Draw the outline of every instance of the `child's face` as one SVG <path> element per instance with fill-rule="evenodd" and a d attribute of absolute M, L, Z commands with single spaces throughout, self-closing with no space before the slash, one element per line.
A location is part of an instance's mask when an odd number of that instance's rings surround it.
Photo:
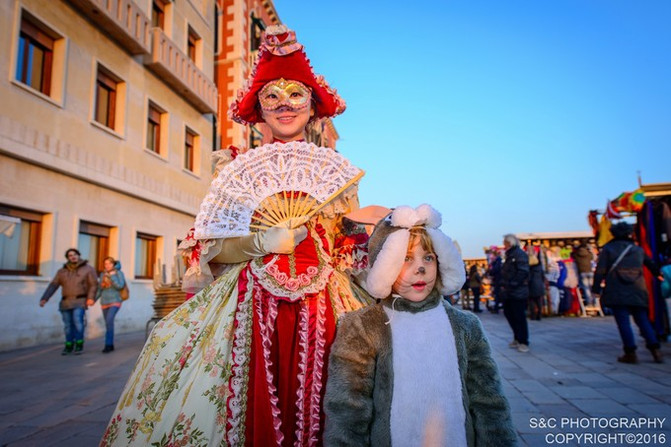
<path fill-rule="evenodd" d="M 428 296 L 435 286 L 438 268 L 436 254 L 428 252 L 423 248 L 419 240 L 416 240 L 414 244 L 409 248 L 401 271 L 393 285 L 392 290 L 404 298 L 414 302 L 421 302 Z"/>

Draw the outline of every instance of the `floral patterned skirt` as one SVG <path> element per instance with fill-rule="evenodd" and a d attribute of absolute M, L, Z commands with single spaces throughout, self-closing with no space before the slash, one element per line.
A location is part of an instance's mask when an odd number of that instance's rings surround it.
<path fill-rule="evenodd" d="M 333 271 L 325 288 L 298 301 L 291 302 L 275 296 L 261 285 L 248 262 L 235 267 L 174 311 L 157 324 L 141 353 L 104 434 L 101 445 L 176 446 L 256 445 L 261 446 L 320 445 L 324 418 L 320 410 L 326 376 L 328 354 L 334 335 L 337 316 L 368 304 L 363 294 L 353 293 L 349 279 L 339 271 Z"/>

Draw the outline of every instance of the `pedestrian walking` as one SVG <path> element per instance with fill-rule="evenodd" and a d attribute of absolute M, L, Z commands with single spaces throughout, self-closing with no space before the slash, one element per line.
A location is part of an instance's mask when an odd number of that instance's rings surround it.
<path fill-rule="evenodd" d="M 468 275 L 468 281 L 467 279 L 468 286 L 473 294 L 473 304 L 472 309 L 474 313 L 479 313 L 483 311 L 480 308 L 480 299 L 482 283 L 482 278 L 479 273 L 477 265 L 473 264 L 470 268 Z"/>
<path fill-rule="evenodd" d="M 561 295 L 559 286 L 559 282 L 561 274 L 560 264 L 562 264 L 560 259 L 558 246 L 549 248 L 546 252 L 547 266 L 546 264 L 545 278 L 548 283 L 548 293 L 549 315 L 557 315 L 559 312 L 559 307 L 561 299 Z"/>
<path fill-rule="evenodd" d="M 634 320 L 646 342 L 646 346 L 650 351 L 656 363 L 662 363 L 663 359 L 658 338 L 648 317 L 648 292 L 643 272 L 643 266 L 648 267 L 655 276 L 659 276 L 659 270 L 652 260 L 646 256 L 642 248 L 636 245 L 632 238 L 633 226 L 626 222 L 619 222 L 611 227 L 611 232 L 614 238 L 604 246 L 598 258 L 594 281 L 593 292 L 601 297 L 601 303 L 611 309 L 615 318 L 623 345 L 624 355 L 617 358 L 618 362 L 634 364 L 638 362 L 636 340 L 631 327 L 630 316 Z M 606 283 L 602 288 L 602 281 Z"/>
<path fill-rule="evenodd" d="M 70 248 L 64 253 L 67 261 L 51 281 L 40 299 L 39 307 L 44 307 L 53 294 L 61 287 L 61 293 L 62 297 L 59 306 L 64 326 L 65 338 L 65 346 L 61 354 L 66 355 L 71 353 L 78 354 L 83 353 L 85 322 L 85 314 L 87 307 L 93 305 L 97 287 L 96 269 L 89 265 L 87 260 L 82 260 L 80 252 L 74 248 Z"/>
<path fill-rule="evenodd" d="M 538 257 L 532 247 L 530 247 L 528 256 L 529 258 L 529 316 L 531 320 L 540 320 L 541 318 L 543 305 L 542 301 L 545 294 L 545 285 L 543 269 Z"/>
<path fill-rule="evenodd" d="M 503 243 L 505 248 L 505 260 L 502 267 L 503 307 L 505 316 L 513 332 L 514 338 L 509 346 L 521 352 L 529 352 L 529 336 L 526 315 L 529 293 L 529 263 L 527 254 L 520 247 L 520 242 L 514 234 L 505 234 Z"/>
<path fill-rule="evenodd" d="M 594 281 L 594 274 L 592 266 L 592 263 L 594 256 L 584 240 L 578 241 L 574 244 L 574 249 L 571 255 L 575 262 L 576 263 L 579 275 L 579 284 L 583 297 L 584 305 L 594 305 L 595 301 L 591 293 L 591 289 Z"/>
<path fill-rule="evenodd" d="M 114 351 L 114 322 L 117 314 L 121 307 L 123 301 L 121 293 L 126 285 L 125 277 L 121 270 L 121 264 L 112 257 L 106 257 L 103 262 L 104 271 L 100 274 L 96 296 L 96 300 L 100 300 L 101 307 L 106 325 L 105 345 L 102 353 L 108 353 Z"/>
<path fill-rule="evenodd" d="M 487 274 L 491 280 L 492 292 L 494 299 L 494 303 L 490 305 L 490 311 L 497 314 L 502 306 L 502 297 L 503 297 L 501 273 L 502 269 L 502 259 L 498 249 L 494 247 L 491 253 L 491 262 Z"/>

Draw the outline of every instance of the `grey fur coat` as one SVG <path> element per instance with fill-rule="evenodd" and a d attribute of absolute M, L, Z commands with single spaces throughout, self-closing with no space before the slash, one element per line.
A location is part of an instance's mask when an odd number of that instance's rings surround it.
<path fill-rule="evenodd" d="M 387 299 L 380 303 L 345 315 L 339 321 L 335 341 L 331 349 L 324 407 L 326 417 L 324 439 L 325 446 L 372 446 L 379 447 L 391 445 L 390 417 L 394 376 L 391 332 L 383 306 L 391 306 L 391 300 Z M 502 391 L 498 369 L 491 355 L 490 347 L 478 318 L 473 315 L 457 310 L 450 305 L 435 291 L 423 301 L 416 303 L 400 298 L 395 305 L 395 309 L 417 313 L 439 305 L 444 306 L 453 330 L 456 347 L 462 386 L 463 403 L 466 416 L 465 423 L 466 440 L 469 446 L 517 446 L 517 438 L 512 422 L 508 403 Z"/>

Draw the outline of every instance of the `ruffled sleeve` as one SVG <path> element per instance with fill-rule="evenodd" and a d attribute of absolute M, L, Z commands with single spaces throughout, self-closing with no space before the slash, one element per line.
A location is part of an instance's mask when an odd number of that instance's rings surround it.
<path fill-rule="evenodd" d="M 195 294 L 210 284 L 218 277 L 222 275 L 230 266 L 229 264 L 220 264 L 211 262 L 222 250 L 223 239 L 195 239 L 194 234 L 195 229 L 191 228 L 178 247 L 187 267 L 182 283 L 182 290 L 191 294 Z M 214 167 L 213 179 L 215 179 L 222 168 L 233 160 L 240 154 L 247 151 L 230 145 L 228 148 L 215 151 L 211 156 Z"/>
<path fill-rule="evenodd" d="M 194 228 L 191 228 L 178 247 L 179 251 L 186 263 L 187 267 L 182 283 L 182 290 L 188 293 L 196 293 L 214 281 L 218 269 L 215 266 L 214 271 L 209 262 L 221 251 L 221 246 L 222 240 L 212 239 L 198 240 L 194 238 Z"/>
<path fill-rule="evenodd" d="M 358 224 L 342 216 L 359 209 L 358 192 L 358 185 L 354 184 L 319 212 L 320 220 L 333 236 L 331 254 L 334 261 L 334 267 L 341 271 L 345 271 L 356 276 L 360 275 L 366 268 L 368 259 L 367 244 L 369 238 L 364 226 Z"/>
<path fill-rule="evenodd" d="M 367 245 L 369 237 L 364 227 L 346 218 L 342 218 L 339 228 L 340 230 L 336 235 L 334 240 L 333 257 L 339 270 L 347 271 L 356 276 L 360 274 L 366 269 L 368 261 L 368 256 Z"/>

